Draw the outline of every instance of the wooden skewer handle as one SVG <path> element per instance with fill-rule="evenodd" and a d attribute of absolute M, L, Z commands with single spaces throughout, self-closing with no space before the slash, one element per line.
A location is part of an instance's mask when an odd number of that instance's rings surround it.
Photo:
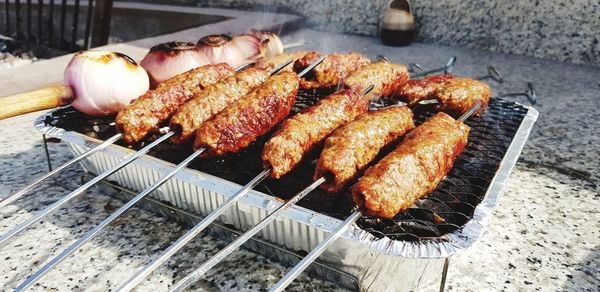
<path fill-rule="evenodd" d="M 74 95 L 69 86 L 58 84 L 44 88 L 28 92 L 0 98 L 0 120 L 11 117 L 42 110 L 49 109 L 69 104 L 73 101 Z"/>

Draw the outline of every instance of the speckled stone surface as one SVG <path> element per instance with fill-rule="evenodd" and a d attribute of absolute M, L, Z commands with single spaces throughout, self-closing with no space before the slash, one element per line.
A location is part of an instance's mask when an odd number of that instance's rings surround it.
<path fill-rule="evenodd" d="M 456 45 L 507 53 L 518 54 L 569 62 L 600 65 L 600 2 L 593 0 L 576 0 L 566 1 L 562 0 L 540 1 L 480 1 L 472 0 L 420 1 L 412 1 L 418 27 L 418 34 L 421 41 L 441 44 Z"/>
<path fill-rule="evenodd" d="M 74 254 L 49 273 L 33 289 L 37 291 L 105 291 L 116 288 L 151 260 L 160 251 L 166 248 L 186 231 L 185 227 L 149 212 L 134 207 Z M 122 205 L 121 201 L 111 198 L 94 188 L 0 247 L 0 290 L 12 290 L 42 264 L 71 244 Z M 34 113 L 16 118 L 0 121 L 0 197 L 4 197 L 26 184 L 29 180 L 46 172 L 47 168 L 41 137 L 31 126 L 38 114 Z M 194 287 L 206 291 L 249 291 L 264 290 L 278 281 L 286 272 L 287 268 L 241 249 L 210 272 Z M 79 186 L 80 178 L 83 173 L 80 167 L 74 167 L 14 204 L 0 210 L 0 233 L 4 233 L 21 221 L 26 219 Z M 165 290 L 175 280 L 179 280 L 195 268 L 194 264 L 207 259 L 228 243 L 208 236 L 199 236 L 138 287 L 138 292 L 150 289 Z M 303 276 L 293 284 L 292 291 L 337 290 L 334 284 Z M 55 165 L 65 162 L 72 157 L 65 144 L 51 143 L 49 149 Z"/>
<path fill-rule="evenodd" d="M 506 79 L 505 85 L 492 85 L 495 92 L 524 90 L 526 81 L 533 82 L 538 92 L 540 117 L 522 154 L 521 159 L 510 178 L 487 231 L 472 248 L 452 258 L 447 286 L 449 291 L 476 291 L 505 290 L 510 291 L 551 290 L 596 291 L 600 283 L 600 195 L 596 182 L 600 178 L 599 135 L 600 122 L 595 115 L 600 105 L 600 69 L 596 68 L 468 49 L 424 44 L 416 44 L 403 48 L 384 47 L 374 38 L 300 30 L 284 37 L 285 42 L 301 38 L 313 40 L 308 48 L 333 52 L 353 48 L 373 58 L 380 53 L 397 62 L 417 62 L 428 68 L 445 63 L 450 56 L 458 56 L 455 73 L 468 76 L 483 75 L 487 63 L 496 66 Z M 88 290 L 101 291 L 115 288 L 186 230 L 182 226 L 135 207 L 44 278 L 35 290 Z M 36 268 L 63 249 L 121 205 L 119 201 L 103 195 L 96 189 L 92 190 L 0 248 L 0 287 L 13 288 Z M 31 126 L 38 113 L 0 121 L 0 196 L 4 197 L 46 171 L 40 136 Z M 195 287 L 205 291 L 258 290 L 273 284 L 285 273 L 287 268 L 245 251 L 239 251 L 233 258 L 221 264 Z M 163 290 L 193 269 L 193 263 L 197 263 L 224 246 L 226 242 L 206 236 L 197 239 L 143 283 L 142 290 Z M 68 190 L 56 184 L 48 184 L 13 205 L 0 210 L 0 233 L 64 195 Z M 291 287 L 296 291 L 333 289 L 336 285 L 303 276 Z M 76 188 L 82 171 L 76 167 L 56 179 L 69 188 Z M 52 143 L 50 147 L 55 164 L 66 161 L 70 155 L 65 145 Z"/>
<path fill-rule="evenodd" d="M 600 67 L 600 3 L 596 0 L 556 0 L 534 1 L 420 0 L 411 1 L 415 17 L 418 40 L 422 42 L 459 46 L 523 55 L 582 64 L 593 64 Z M 389 1 L 385 0 L 366 1 L 362 0 L 345 1 L 341 0 L 324 1 L 312 0 L 249 0 L 177 0 L 178 5 L 196 5 L 204 7 L 221 7 L 298 14 L 304 16 L 309 27 L 326 31 L 372 35 L 378 35 L 380 15 Z M 169 0 L 145 0 L 144 2 L 174 4 Z"/>

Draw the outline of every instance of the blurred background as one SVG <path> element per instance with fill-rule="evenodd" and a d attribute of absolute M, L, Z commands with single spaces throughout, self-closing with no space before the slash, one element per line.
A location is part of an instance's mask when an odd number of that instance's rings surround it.
<path fill-rule="evenodd" d="M 410 2 L 416 34 L 416 41 L 420 42 L 473 48 L 595 66 L 600 66 L 600 2 L 594 0 L 498 1 L 452 0 L 420 0 Z M 33 49 L 36 57 L 48 57 L 90 46 L 126 41 L 163 34 L 222 20 L 218 16 L 186 13 L 158 13 L 141 9 L 135 10 L 120 8 L 117 2 L 110 0 L 92 0 L 95 11 L 88 9 L 88 1 L 56 1 L 52 0 L 24 1 L 7 0 L 0 7 L 0 22 L 3 26 L 0 32 L 4 43 L 0 45 L 0 51 L 26 55 Z M 332 32 L 379 36 L 385 9 L 391 5 L 402 6 L 405 1 L 373 0 L 335 0 L 331 1 L 307 0 L 137 0 L 133 2 L 181 6 L 210 7 L 300 15 L 304 17 L 300 27 Z M 12 43 L 7 44 L 7 38 L 32 40 L 39 46 L 18 46 Z M 38 44 L 46 44 L 55 43 L 42 49 Z M 43 34 L 37 38 L 38 30 Z M 40 13 L 40 2 L 43 8 Z"/>

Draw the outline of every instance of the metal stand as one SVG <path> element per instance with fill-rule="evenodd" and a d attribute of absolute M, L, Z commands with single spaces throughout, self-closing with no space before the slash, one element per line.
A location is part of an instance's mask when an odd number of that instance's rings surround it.
<path fill-rule="evenodd" d="M 49 153 L 47 140 L 46 135 L 43 134 L 42 137 L 43 137 L 43 141 L 45 153 L 47 160 L 48 167 L 49 171 L 51 171 L 53 170 L 51 162 L 51 159 Z"/>
<path fill-rule="evenodd" d="M 439 291 L 442 292 L 446 291 L 445 290 L 445 287 L 447 276 L 448 271 L 449 263 L 450 258 L 448 257 L 446 258 L 445 258 L 440 285 Z"/>

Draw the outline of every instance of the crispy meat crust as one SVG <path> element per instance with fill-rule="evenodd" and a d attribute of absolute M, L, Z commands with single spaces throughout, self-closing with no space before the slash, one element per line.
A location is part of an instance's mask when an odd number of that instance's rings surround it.
<path fill-rule="evenodd" d="M 416 201 L 434 190 L 453 165 L 455 160 L 463 151 L 467 143 L 469 127 L 444 113 L 438 113 L 430 119 L 407 134 L 401 144 L 392 152 L 375 165 L 367 169 L 364 175 L 352 189 L 353 198 L 356 204 L 363 209 L 366 214 L 386 218 L 392 218 L 398 213 L 406 210 Z"/>
<path fill-rule="evenodd" d="M 369 101 L 363 97 L 359 91 L 349 89 L 334 93 L 319 101 L 315 105 L 292 117 L 284 121 L 281 127 L 267 142 L 264 147 L 262 154 L 262 158 L 266 165 L 272 167 L 271 176 L 276 179 L 284 175 L 294 168 L 302 159 L 304 155 L 325 139 L 330 133 L 339 127 L 351 121 L 357 116 L 367 111 Z"/>
<path fill-rule="evenodd" d="M 318 161 L 314 175 L 315 180 L 321 177 L 325 176 L 328 180 L 320 186 L 329 192 L 336 193 L 341 191 L 343 187 L 360 175 L 365 168 L 374 160 L 382 148 L 397 140 L 415 127 L 412 111 L 406 107 L 391 107 L 380 110 L 368 112 L 360 115 L 353 121 L 337 129 L 325 141 L 325 146 Z"/>
<path fill-rule="evenodd" d="M 467 78 L 459 78 L 452 75 L 444 74 L 442 75 L 435 75 L 419 80 L 409 80 L 405 85 L 398 87 L 395 93 L 400 99 L 410 105 L 429 99 L 437 99 L 439 103 L 436 108 L 438 111 L 442 111 L 456 117 L 460 116 L 473 106 L 476 102 L 481 101 L 484 105 L 473 115 L 477 115 L 484 111 L 491 97 L 492 93 L 488 85 L 481 81 Z"/>
<path fill-rule="evenodd" d="M 384 60 L 367 65 L 352 72 L 343 80 L 346 87 L 362 90 L 371 85 L 376 85 L 367 96 L 367 98 L 371 99 L 382 96 L 389 96 L 394 92 L 395 88 L 407 82 L 410 77 L 408 70 L 404 65 L 390 63 Z"/>
<path fill-rule="evenodd" d="M 485 110 L 490 100 L 492 93 L 488 85 L 481 81 L 465 78 L 455 78 L 445 82 L 442 88 L 436 92 L 435 97 L 440 102 L 437 108 L 438 111 L 442 111 L 456 117 L 458 117 L 464 113 L 479 101 L 483 102 L 483 106 L 473 115 L 477 115 Z"/>
<path fill-rule="evenodd" d="M 357 53 L 347 53 L 341 54 L 336 53 L 327 55 L 327 57 L 322 63 L 317 66 L 300 81 L 301 88 L 309 90 L 313 89 L 330 88 L 338 85 L 350 72 L 370 64 L 370 60 L 362 55 Z M 300 72 L 318 59 L 321 55 L 317 52 L 311 52 L 294 62 L 294 71 Z"/>
<path fill-rule="evenodd" d="M 294 52 L 282 53 L 272 57 L 267 58 L 263 58 L 258 61 L 254 67 L 259 68 L 269 71 L 275 68 L 279 65 L 282 64 L 290 59 L 294 60 L 294 61 L 299 59 L 308 53 L 304 51 L 298 51 Z M 293 66 L 294 62 L 293 62 L 282 69 L 280 72 L 293 72 Z"/>
<path fill-rule="evenodd" d="M 193 141 L 197 131 L 202 125 L 205 122 L 223 110 L 232 103 L 246 95 L 266 81 L 269 76 L 269 72 L 258 68 L 248 68 L 238 73 L 208 87 L 201 93 L 181 107 L 173 116 L 170 122 L 170 128 L 180 133 L 172 138 L 173 142 L 179 144 L 185 143 Z"/>
<path fill-rule="evenodd" d="M 210 120 L 202 125 L 198 131 L 194 145 L 195 150 L 206 146 L 214 156 L 237 152 L 246 147 L 258 137 L 263 135 L 289 115 L 299 89 L 299 78 L 295 72 L 283 72 L 270 77 L 266 82 L 251 93 L 243 97 Z"/>
<path fill-rule="evenodd" d="M 115 122 L 118 130 L 124 134 L 123 139 L 129 143 L 137 142 L 146 137 L 149 133 L 157 131 L 171 116 L 179 107 L 202 92 L 207 87 L 225 78 L 234 74 L 234 70 L 226 64 L 220 64 L 216 65 L 208 65 L 196 68 L 176 76 L 160 84 L 156 89 L 148 91 L 119 112 L 116 117 Z"/>
<path fill-rule="evenodd" d="M 434 75 L 420 79 L 409 80 L 409 81 L 396 87 L 395 96 L 400 98 L 404 102 L 410 105 L 414 104 L 423 100 L 429 99 L 433 97 L 437 90 L 441 88 L 445 82 L 454 78 L 454 75 L 446 74 L 442 74 L 438 75 Z"/>

